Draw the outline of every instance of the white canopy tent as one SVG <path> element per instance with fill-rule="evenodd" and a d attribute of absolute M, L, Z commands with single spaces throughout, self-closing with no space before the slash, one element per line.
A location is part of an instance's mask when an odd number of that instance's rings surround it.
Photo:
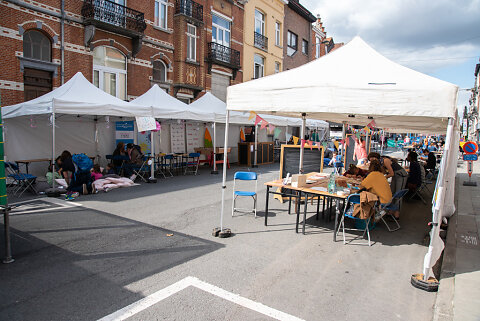
<path fill-rule="evenodd" d="M 456 116 L 457 86 L 404 67 L 393 62 L 382 56 L 357 36 L 349 43 L 329 54 L 300 67 L 277 74 L 229 87 L 227 95 L 227 110 L 250 111 L 286 116 L 302 116 L 305 122 L 305 117 L 365 126 L 374 119 L 376 127 L 387 128 L 389 132 L 447 133 L 446 144 L 434 200 L 431 239 L 429 250 L 424 261 L 424 278 L 427 279 L 443 248 L 443 243 L 438 236 L 440 218 L 453 214 L 454 209 L 452 197 L 446 198 L 453 204 L 445 204 L 446 190 L 453 194 L 454 184 L 446 185 L 446 177 L 452 177 L 451 172 L 456 169 L 456 147 L 454 143 L 457 129 L 454 122 Z M 224 168 L 222 192 L 221 227 L 223 229 L 223 213 L 226 172 Z M 302 173 L 303 148 L 301 148 L 299 168 Z M 300 133 L 303 139 L 305 125 Z"/>
<path fill-rule="evenodd" d="M 8 106 L 2 108 L 2 116 L 8 126 L 9 119 L 23 116 L 50 115 L 50 121 L 52 136 L 52 159 L 55 159 L 55 145 L 56 118 L 60 115 L 73 115 L 84 116 L 89 115 L 96 119 L 97 116 L 116 116 L 121 117 L 152 116 L 152 109 L 148 106 L 140 106 L 125 102 L 111 95 L 96 87 L 85 78 L 81 72 L 78 72 L 68 81 L 63 85 L 46 94 L 32 100 L 14 105 Z M 93 133 L 95 144 L 98 145 L 98 134 L 97 123 L 95 120 Z M 6 134 L 7 140 L 6 148 L 7 157 L 11 157 L 9 153 L 8 143 L 9 137 L 12 133 L 13 128 L 9 128 Z M 40 143 L 42 137 L 38 136 L 39 130 L 36 135 L 32 135 L 39 138 L 36 149 L 44 150 L 46 146 Z M 77 137 L 83 133 L 78 125 L 70 122 L 71 130 L 78 129 Z M 19 149 L 25 148 L 25 144 L 17 146 L 10 146 Z M 36 140 L 29 136 L 30 144 Z M 95 153 L 99 147 L 95 146 Z M 18 138 L 14 140 L 18 143 Z M 80 136 L 77 141 L 82 139 Z"/>

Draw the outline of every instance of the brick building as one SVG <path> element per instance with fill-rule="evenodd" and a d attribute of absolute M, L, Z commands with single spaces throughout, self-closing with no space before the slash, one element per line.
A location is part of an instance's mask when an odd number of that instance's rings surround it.
<path fill-rule="evenodd" d="M 312 55 L 314 43 L 311 42 L 312 36 L 312 23 L 317 20 L 313 14 L 300 4 L 298 0 L 288 0 L 288 3 L 285 7 L 284 29 L 283 64 L 283 70 L 288 70 L 304 64 L 312 60 L 316 56 Z"/>
<path fill-rule="evenodd" d="M 226 91 L 225 86 L 242 81 L 239 53 L 243 43 L 243 5 L 234 1 L 212 0 L 195 2 L 190 0 L 139 0 L 135 1 L 117 0 L 73 0 L 67 1 L 39 0 L 2 0 L 0 4 L 0 34 L 3 45 L 0 50 L 3 60 L 0 76 L 0 89 L 3 105 L 10 105 L 37 97 L 59 86 L 80 71 L 97 86 L 119 98 L 129 100 L 145 92 L 155 83 L 174 96 L 188 102 L 205 90 L 210 90 L 221 97 Z M 212 30 L 218 30 L 216 23 L 222 24 L 222 38 L 212 39 Z M 212 22 L 214 15 L 223 18 L 220 22 L 216 19 Z M 227 41 L 224 35 L 230 33 Z"/>

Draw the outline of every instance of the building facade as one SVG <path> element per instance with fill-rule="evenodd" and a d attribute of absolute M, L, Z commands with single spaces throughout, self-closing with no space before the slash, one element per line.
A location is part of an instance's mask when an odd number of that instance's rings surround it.
<path fill-rule="evenodd" d="M 317 15 L 317 17 L 316 21 L 312 26 L 311 43 L 313 44 L 312 49 L 312 59 L 317 59 L 324 55 L 325 55 L 325 43 L 324 43 L 326 36 L 325 29 L 321 20 L 320 15 Z"/>
<path fill-rule="evenodd" d="M 244 35 L 243 58 L 243 80 L 246 81 L 259 78 L 283 70 L 283 53 L 284 39 L 283 35 L 284 29 L 284 9 L 287 2 L 283 0 L 250 0 L 245 4 L 244 25 Z"/>
<path fill-rule="evenodd" d="M 285 7 L 284 30 L 284 39 L 283 54 L 284 58 L 283 63 L 283 70 L 288 70 L 304 64 L 314 59 L 313 50 L 314 43 L 311 42 L 312 34 L 312 23 L 317 20 L 313 14 L 300 4 L 298 0 L 288 0 L 288 3 Z"/>
<path fill-rule="evenodd" d="M 174 96 L 188 103 L 207 89 L 224 99 L 226 86 L 242 81 L 240 52 L 243 46 L 243 5 L 235 1 L 211 0 L 195 2 L 188 0 L 117 0 L 79 0 L 63 1 L 43 0 L 37 1 L 7 0 L 0 2 L 0 22 L 2 45 L 0 50 L 3 60 L 0 76 L 0 90 L 4 106 L 32 99 L 52 90 L 70 79 L 76 72 L 81 71 L 87 79 L 105 91 L 121 99 L 130 100 L 146 92 L 154 83 Z M 220 81 L 214 76 L 215 72 L 222 76 Z M 217 30 L 216 36 L 212 38 L 212 30 Z M 223 18 L 219 21 L 215 16 Z M 222 28 L 222 34 L 217 33 Z"/>

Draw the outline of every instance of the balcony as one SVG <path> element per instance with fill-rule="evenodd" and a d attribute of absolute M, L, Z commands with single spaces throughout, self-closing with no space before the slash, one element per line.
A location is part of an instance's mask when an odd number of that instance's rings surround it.
<path fill-rule="evenodd" d="M 83 6 L 81 11 L 85 25 L 91 25 L 117 33 L 128 36 L 142 36 L 145 29 L 146 29 L 146 25 L 143 13 L 108 0 L 84 0 Z"/>
<path fill-rule="evenodd" d="M 234 74 L 233 78 L 235 78 L 236 71 L 241 68 L 240 59 L 240 52 L 231 48 L 212 42 L 208 43 L 208 49 L 207 60 L 209 63 L 209 70 L 211 70 L 211 64 L 215 63 L 219 65 L 225 66 L 232 69 Z"/>
<path fill-rule="evenodd" d="M 203 6 L 191 0 L 177 0 L 175 5 L 176 9 L 175 10 L 175 14 L 181 14 L 186 16 L 203 22 Z"/>
<path fill-rule="evenodd" d="M 261 34 L 256 32 L 254 32 L 254 43 L 255 47 L 257 47 L 263 50 L 268 51 L 268 38 Z"/>

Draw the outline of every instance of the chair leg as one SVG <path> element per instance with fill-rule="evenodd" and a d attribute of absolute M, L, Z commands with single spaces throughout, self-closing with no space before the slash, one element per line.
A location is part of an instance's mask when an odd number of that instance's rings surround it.
<path fill-rule="evenodd" d="M 236 196 L 233 197 L 232 206 L 232 217 L 234 217 L 235 207 Z"/>
<path fill-rule="evenodd" d="M 254 198 L 254 209 L 255 219 L 257 216 L 257 195 L 255 195 Z"/>

